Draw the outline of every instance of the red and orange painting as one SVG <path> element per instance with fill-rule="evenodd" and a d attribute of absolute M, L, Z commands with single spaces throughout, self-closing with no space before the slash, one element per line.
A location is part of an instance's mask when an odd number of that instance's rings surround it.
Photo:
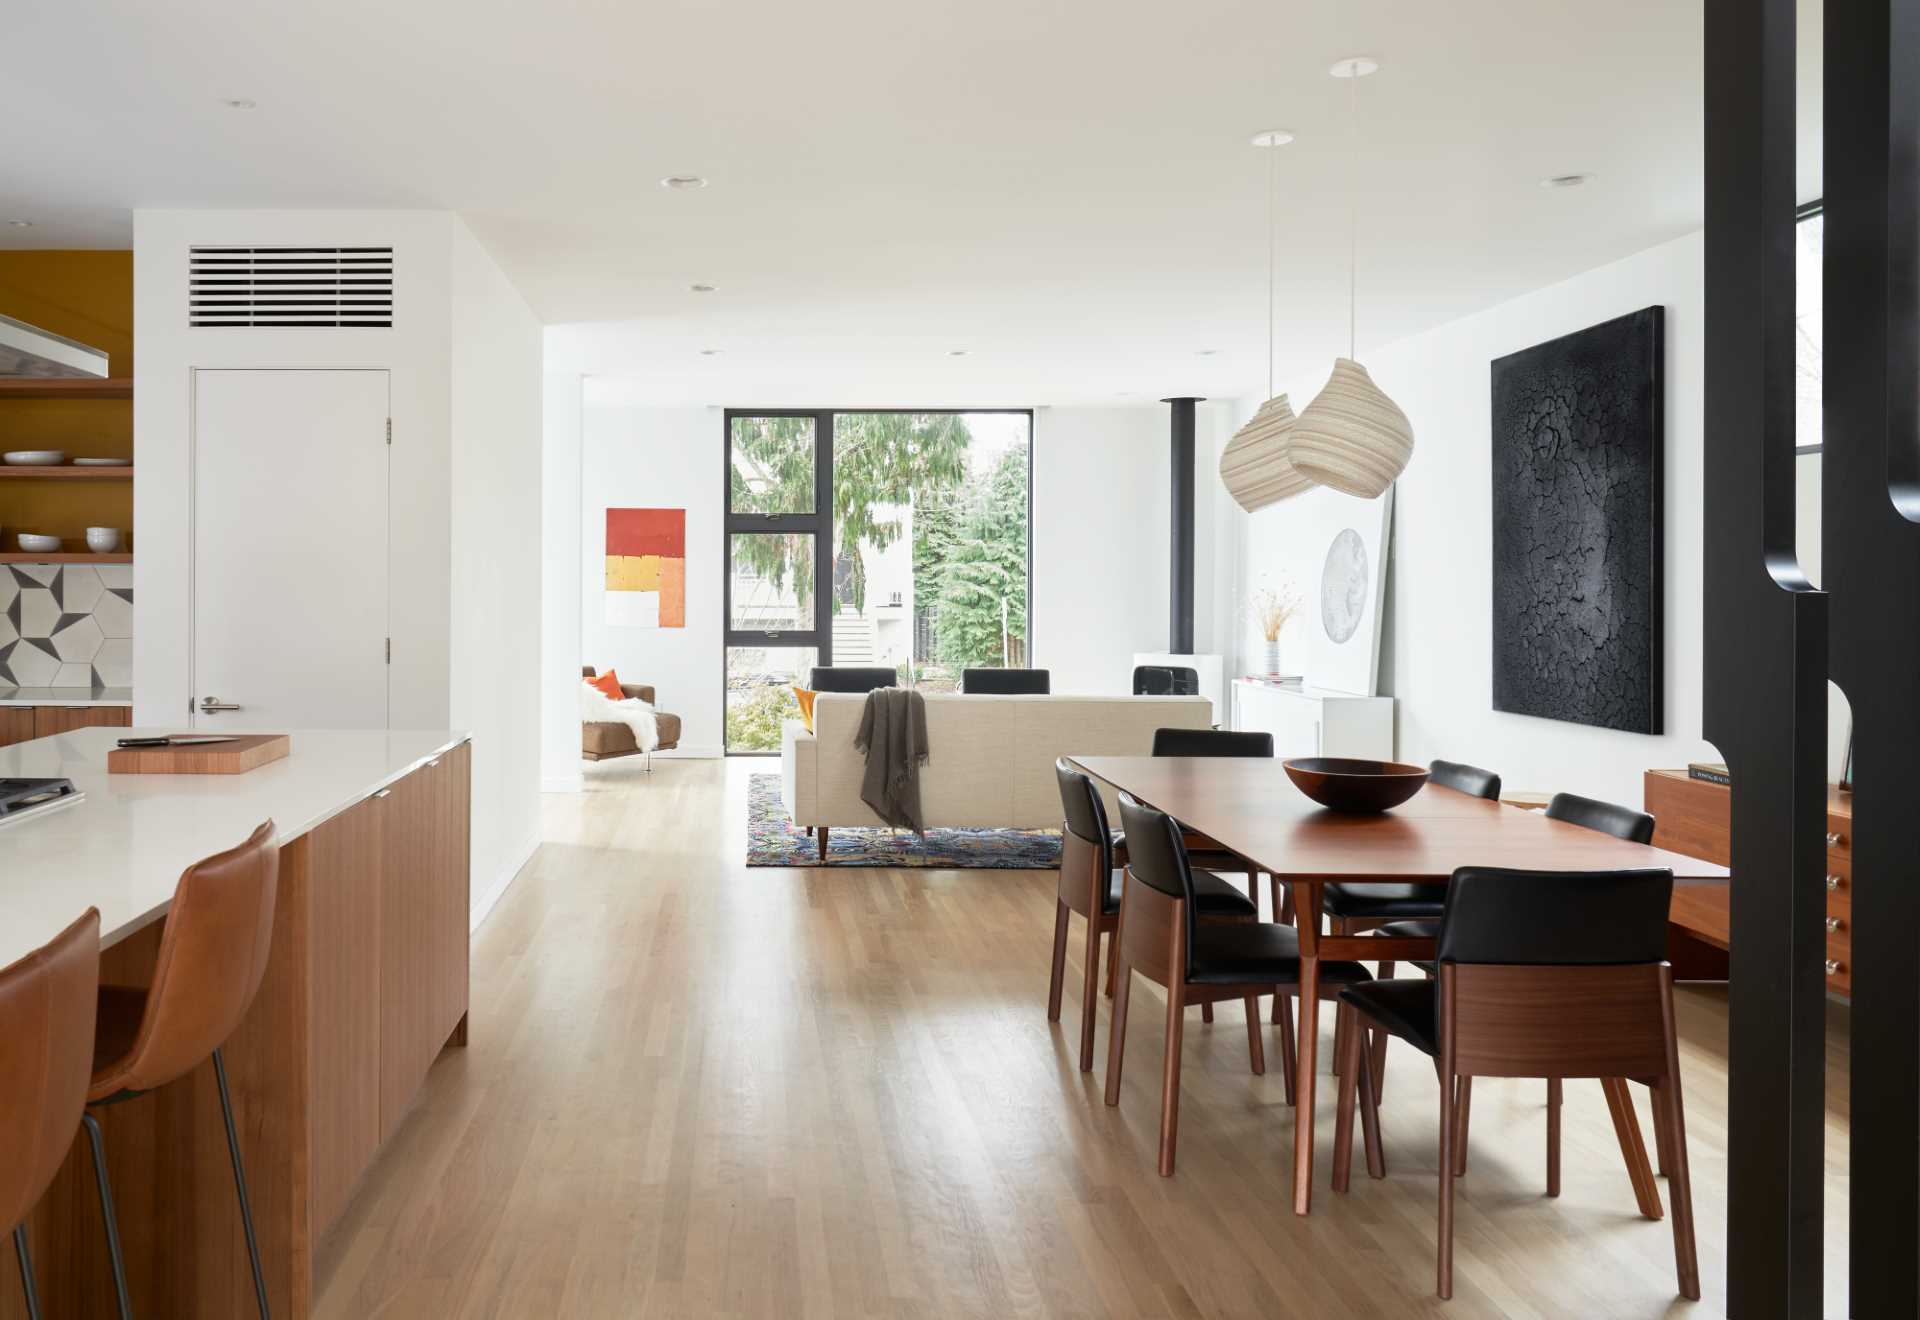
<path fill-rule="evenodd" d="M 606 620 L 609 625 L 657 628 L 685 628 L 685 510 L 677 508 L 608 508 L 606 514 L 605 570 L 606 574 Z"/>

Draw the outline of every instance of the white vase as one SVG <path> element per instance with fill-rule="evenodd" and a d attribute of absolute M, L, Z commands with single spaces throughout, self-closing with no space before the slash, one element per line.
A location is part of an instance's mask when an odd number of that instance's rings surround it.
<path fill-rule="evenodd" d="M 1280 659 L 1280 644 L 1277 638 L 1266 641 L 1266 673 L 1271 676 L 1277 676 L 1281 674 Z"/>

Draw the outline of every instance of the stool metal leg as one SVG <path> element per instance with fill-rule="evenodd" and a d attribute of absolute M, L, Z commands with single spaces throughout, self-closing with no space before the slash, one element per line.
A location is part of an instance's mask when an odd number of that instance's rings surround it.
<path fill-rule="evenodd" d="M 90 1113 L 83 1113 L 82 1124 L 87 1132 L 93 1159 L 104 1222 L 107 1243 L 121 1320 L 133 1320 L 123 1258 L 108 1175 L 103 1139 L 98 1120 Z"/>
<path fill-rule="evenodd" d="M 40 1320 L 41 1315 L 36 1291 L 34 1274 L 24 1224 L 14 1227 L 12 1234 L 21 1273 L 27 1315 L 30 1320 Z"/>
<path fill-rule="evenodd" d="M 261 1320 L 269 1320 L 270 1314 L 267 1293 L 250 1205 L 240 1149 L 223 1058 L 220 1050 L 216 1048 L 212 1054 L 230 1154 Z"/>

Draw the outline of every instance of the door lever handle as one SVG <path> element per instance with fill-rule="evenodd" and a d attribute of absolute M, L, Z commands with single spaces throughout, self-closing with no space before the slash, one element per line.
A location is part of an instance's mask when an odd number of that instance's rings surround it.
<path fill-rule="evenodd" d="M 202 713 L 230 712 L 242 709 L 241 705 L 221 702 L 216 698 L 208 695 L 202 699 L 199 708 Z"/>

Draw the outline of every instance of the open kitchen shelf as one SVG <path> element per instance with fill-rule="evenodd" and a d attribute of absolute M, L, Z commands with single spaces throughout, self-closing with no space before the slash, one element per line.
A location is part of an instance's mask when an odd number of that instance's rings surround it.
<path fill-rule="evenodd" d="M 65 378 L 61 379 L 17 378 L 0 379 L 0 398 L 132 399 L 134 382 L 131 377 L 108 377 L 104 378 Z"/>
<path fill-rule="evenodd" d="M 129 564 L 133 562 L 132 552 L 96 553 L 86 551 L 35 553 L 12 551 L 0 553 L 0 564 Z"/>
<path fill-rule="evenodd" d="M 131 464 L 116 466 L 75 466 L 70 464 L 41 466 L 11 465 L 0 463 L 0 479 L 59 480 L 131 480 L 135 471 Z"/>

